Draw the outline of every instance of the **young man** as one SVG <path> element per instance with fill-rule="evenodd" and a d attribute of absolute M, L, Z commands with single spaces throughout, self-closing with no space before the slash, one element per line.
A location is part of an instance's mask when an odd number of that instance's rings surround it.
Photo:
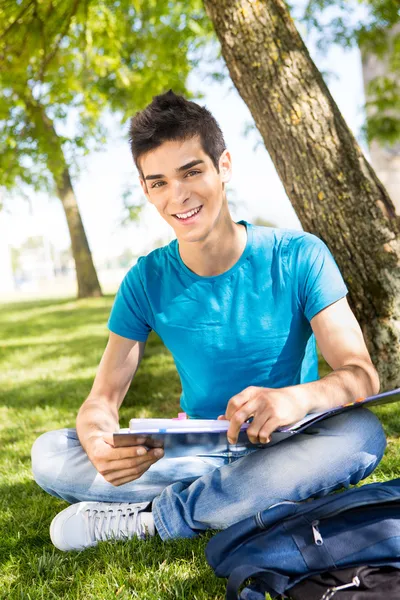
<path fill-rule="evenodd" d="M 55 517 L 50 530 L 53 543 L 62 550 L 83 549 L 102 540 L 159 534 L 162 539 L 194 536 L 208 528 L 222 528 L 282 501 L 301 501 L 356 483 L 373 471 L 385 450 L 385 437 L 378 419 L 368 410 L 360 409 L 328 419 L 305 432 L 279 444 L 267 445 L 271 434 L 278 426 L 295 422 L 310 412 L 321 410 L 378 392 L 379 384 L 358 324 L 346 301 L 347 290 L 334 260 L 325 245 L 315 236 L 302 232 L 252 226 L 244 221 L 234 222 L 229 213 L 225 187 L 231 176 L 231 159 L 220 128 L 208 110 L 171 92 L 155 97 L 150 105 L 131 120 L 131 148 L 145 196 L 176 232 L 177 240 L 140 258 L 121 284 L 109 320 L 110 336 L 90 394 L 78 412 L 76 428 L 44 433 L 32 448 L 33 474 L 42 489 L 73 504 Z M 118 428 L 118 411 L 139 365 L 150 330 L 156 330 L 173 355 L 182 383 L 181 406 L 191 418 L 229 418 L 228 443 L 216 450 L 201 447 L 186 457 L 163 456 L 163 450 L 140 447 L 113 448 L 112 435 Z M 334 372 L 318 381 L 315 341 Z M 253 420 L 248 430 L 249 441 L 237 443 L 240 426 L 252 415 Z"/>

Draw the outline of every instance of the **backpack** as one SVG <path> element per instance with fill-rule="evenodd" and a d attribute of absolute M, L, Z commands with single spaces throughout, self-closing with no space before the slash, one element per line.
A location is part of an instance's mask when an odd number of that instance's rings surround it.
<path fill-rule="evenodd" d="M 399 600 L 400 588 L 400 570 L 393 567 L 381 567 L 359 566 L 316 575 L 302 581 L 291 588 L 288 593 L 290 600 L 329 600 L 333 598 L 340 600 Z"/>
<path fill-rule="evenodd" d="M 383 483 L 374 483 L 317 499 L 301 502 L 285 501 L 229 527 L 212 538 L 206 546 L 206 559 L 218 577 L 228 577 L 226 600 L 237 600 L 239 587 L 249 578 L 253 578 L 253 584 L 243 590 L 240 598 L 244 600 L 264 600 L 266 592 L 274 598 L 282 595 L 304 579 L 329 571 L 362 565 L 375 566 L 389 566 L 400 569 L 400 478 Z"/>

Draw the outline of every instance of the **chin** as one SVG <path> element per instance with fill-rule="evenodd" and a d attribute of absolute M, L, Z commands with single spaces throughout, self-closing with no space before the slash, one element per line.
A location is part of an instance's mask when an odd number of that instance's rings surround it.
<path fill-rule="evenodd" d="M 169 226 L 170 224 L 177 238 L 183 240 L 191 242 L 200 240 L 204 237 L 209 233 L 209 228 L 206 227 L 204 223 L 202 224 L 197 224 L 196 226 L 190 227 L 179 226 L 175 221 L 172 223 L 168 220 Z"/>

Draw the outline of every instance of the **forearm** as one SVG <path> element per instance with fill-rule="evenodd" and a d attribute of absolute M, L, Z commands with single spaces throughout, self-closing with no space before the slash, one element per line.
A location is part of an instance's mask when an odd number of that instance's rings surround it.
<path fill-rule="evenodd" d="M 113 432 L 119 430 L 119 421 L 117 408 L 114 404 L 110 403 L 108 399 L 100 396 L 96 397 L 89 396 L 87 400 L 82 405 L 78 413 L 76 421 L 76 427 L 79 439 L 84 449 L 86 450 L 86 443 L 92 437 L 100 434 Z"/>
<path fill-rule="evenodd" d="M 352 402 L 361 397 L 363 398 L 375 394 L 379 392 L 379 378 L 375 369 L 371 363 L 363 362 L 359 364 L 350 364 L 339 368 L 317 381 L 292 387 L 300 401 L 304 402 L 307 413 L 323 411 L 338 406 Z"/>

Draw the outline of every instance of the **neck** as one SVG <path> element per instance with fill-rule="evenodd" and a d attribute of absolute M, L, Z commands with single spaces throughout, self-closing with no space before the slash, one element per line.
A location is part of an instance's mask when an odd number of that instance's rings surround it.
<path fill-rule="evenodd" d="M 200 276 L 209 277 L 221 274 L 229 270 L 239 259 L 243 252 L 247 242 L 247 235 L 245 225 L 236 224 L 229 215 L 219 222 L 211 231 L 204 240 L 193 242 L 189 242 L 179 241 L 179 252 L 182 260 L 189 269 Z"/>

